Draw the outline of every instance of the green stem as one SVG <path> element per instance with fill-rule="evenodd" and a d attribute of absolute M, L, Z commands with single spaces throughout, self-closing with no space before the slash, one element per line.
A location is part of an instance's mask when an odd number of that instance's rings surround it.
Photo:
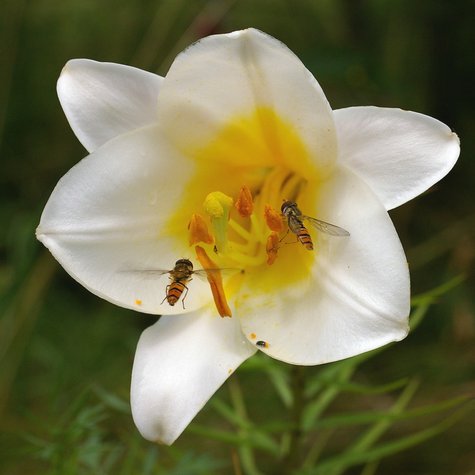
<path fill-rule="evenodd" d="M 43 251 L 37 259 L 30 272 L 22 283 L 15 297 L 5 311 L 0 322 L 0 359 L 1 363 L 0 380 L 0 414 L 5 410 L 16 375 L 35 326 L 37 317 L 41 308 L 41 302 L 49 286 L 58 267 L 56 262 L 47 251 Z"/>
<path fill-rule="evenodd" d="M 291 473 L 298 465 L 301 459 L 302 439 L 303 432 L 302 429 L 302 418 L 305 405 L 305 389 L 306 367 L 302 366 L 293 366 L 291 373 L 291 381 L 293 397 L 291 411 L 291 418 L 292 428 L 290 435 L 289 449 L 283 461 L 280 473 Z"/>
<path fill-rule="evenodd" d="M 228 387 L 232 404 L 235 411 L 243 421 L 249 421 L 245 403 L 239 383 L 235 374 L 233 377 L 228 379 Z M 245 473 L 248 475 L 261 475 L 261 473 L 256 465 L 253 448 L 247 445 L 243 445 L 238 448 L 239 458 Z M 248 437 L 248 430 L 242 427 L 238 429 L 238 434 L 245 439 Z"/>

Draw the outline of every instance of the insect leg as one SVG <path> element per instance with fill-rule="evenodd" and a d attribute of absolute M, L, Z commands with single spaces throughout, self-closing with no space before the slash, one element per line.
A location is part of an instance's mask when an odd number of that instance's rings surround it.
<path fill-rule="evenodd" d="M 184 310 L 185 308 L 185 300 L 188 293 L 188 289 L 189 290 L 187 286 L 186 285 L 182 283 L 183 286 L 185 290 L 184 296 L 182 298 L 182 304 Z"/>
<path fill-rule="evenodd" d="M 167 300 L 169 289 L 171 285 L 172 284 L 168 284 L 166 287 L 165 296 L 161 303 L 162 305 L 164 301 Z"/>
<path fill-rule="evenodd" d="M 288 227 L 286 232 L 283 237 L 278 241 L 281 242 L 287 237 L 287 236 L 290 230 L 290 228 Z"/>

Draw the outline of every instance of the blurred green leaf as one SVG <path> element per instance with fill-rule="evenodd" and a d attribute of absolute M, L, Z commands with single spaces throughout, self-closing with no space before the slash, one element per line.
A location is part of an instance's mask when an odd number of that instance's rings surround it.
<path fill-rule="evenodd" d="M 417 307 L 425 304 L 429 304 L 434 302 L 440 297 L 449 292 L 458 286 L 466 280 L 466 276 L 462 275 L 458 275 L 446 282 L 438 286 L 433 289 L 422 294 L 417 295 L 412 297 L 411 300 L 412 305 Z"/>
<path fill-rule="evenodd" d="M 400 412 L 384 411 L 357 412 L 353 413 L 342 413 L 334 416 L 330 416 L 320 419 L 316 424 L 316 430 L 323 428 L 346 427 L 346 426 L 367 424 L 381 420 L 396 421 L 431 415 L 440 412 L 446 411 L 467 401 L 469 396 L 455 398 L 442 402 Z"/>
<path fill-rule="evenodd" d="M 131 413 L 130 405 L 128 401 L 125 401 L 116 395 L 109 392 L 99 386 L 94 386 L 93 391 L 98 397 L 106 406 L 119 412 L 125 414 L 130 415 Z"/>
<path fill-rule="evenodd" d="M 196 424 L 191 424 L 187 430 L 191 433 L 207 438 L 233 445 L 237 447 L 247 446 L 257 448 L 274 455 L 279 455 L 279 446 L 269 437 L 261 432 L 253 432 L 244 437 L 227 431 L 211 428 Z"/>
<path fill-rule="evenodd" d="M 431 428 L 419 431 L 417 433 L 401 438 L 397 440 L 384 443 L 372 449 L 352 452 L 346 452 L 338 456 L 321 462 L 316 468 L 307 470 L 301 473 L 307 475 L 332 475 L 340 473 L 350 467 L 364 463 L 377 461 L 420 444 L 444 432 L 457 422 L 469 412 L 470 408 L 464 408 L 441 422 L 432 426 Z"/>
<path fill-rule="evenodd" d="M 269 378 L 276 391 L 285 407 L 289 408 L 292 404 L 293 396 L 289 383 L 288 373 L 283 367 L 274 367 L 269 367 L 265 369 Z"/>

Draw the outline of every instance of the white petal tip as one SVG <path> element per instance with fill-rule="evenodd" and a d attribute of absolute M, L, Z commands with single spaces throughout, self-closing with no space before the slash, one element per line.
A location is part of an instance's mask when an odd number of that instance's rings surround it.
<path fill-rule="evenodd" d="M 40 241 L 40 242 L 44 242 L 44 240 L 46 236 L 44 232 L 40 226 L 38 226 L 35 231 L 35 235 L 36 239 Z"/>
<path fill-rule="evenodd" d="M 460 147 L 460 139 L 458 135 L 454 132 L 451 132 L 450 134 L 450 138 L 454 145 L 456 145 L 459 149 Z"/>
<path fill-rule="evenodd" d="M 398 338 L 393 341 L 397 342 L 400 341 L 406 338 L 408 335 L 410 331 L 410 327 L 408 323 L 401 329 L 401 334 Z"/>
<path fill-rule="evenodd" d="M 66 76 L 70 74 L 72 69 L 73 69 L 76 62 L 81 61 L 76 59 L 72 59 L 68 61 L 67 61 L 63 67 L 60 73 L 57 83 L 57 87 L 60 87 L 60 83 L 65 77 Z"/>

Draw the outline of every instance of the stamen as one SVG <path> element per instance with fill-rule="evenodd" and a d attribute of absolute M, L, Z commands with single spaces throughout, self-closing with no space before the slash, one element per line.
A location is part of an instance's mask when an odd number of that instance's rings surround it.
<path fill-rule="evenodd" d="M 276 232 L 272 232 L 268 237 L 266 245 L 267 261 L 267 265 L 272 265 L 276 259 L 277 258 L 279 241 L 279 236 Z"/>
<path fill-rule="evenodd" d="M 215 241 L 208 230 L 208 227 L 206 223 L 204 218 L 199 214 L 193 214 L 190 221 L 188 226 L 189 234 L 189 246 L 202 242 L 207 244 L 211 244 Z"/>
<path fill-rule="evenodd" d="M 227 229 L 230 210 L 233 204 L 233 199 L 221 192 L 217 191 L 208 194 L 203 204 L 204 209 L 210 218 L 214 233 L 216 248 L 218 252 L 224 252 L 226 248 L 227 238 Z"/>
<path fill-rule="evenodd" d="M 264 214 L 267 226 L 273 231 L 278 233 L 282 232 L 284 228 L 281 214 L 279 213 L 273 208 L 269 205 L 265 204 Z"/>
<path fill-rule="evenodd" d="M 242 252 L 240 252 L 235 249 L 230 249 L 227 255 L 231 259 L 244 266 L 256 267 L 263 264 L 265 261 L 265 256 L 263 256 L 263 253 L 250 254 L 246 254 Z"/>
<path fill-rule="evenodd" d="M 248 241 L 252 239 L 253 237 L 251 233 L 245 229 L 235 221 L 231 218 L 229 221 L 229 226 L 241 237 L 245 240 Z"/>
<path fill-rule="evenodd" d="M 256 240 L 262 242 L 266 239 L 264 234 L 265 230 L 260 219 L 256 216 L 255 212 L 254 214 L 252 214 L 250 218 L 251 222 L 251 226 L 253 234 L 254 235 Z"/>
<path fill-rule="evenodd" d="M 231 317 L 232 315 L 231 309 L 229 308 L 223 288 L 221 272 L 217 266 L 209 257 L 204 249 L 200 246 L 196 246 L 195 249 L 198 259 L 203 268 L 206 271 L 208 283 L 209 282 L 213 297 L 217 310 L 221 317 Z"/>
<path fill-rule="evenodd" d="M 252 214 L 253 210 L 253 198 L 250 189 L 244 185 L 241 189 L 237 200 L 235 206 L 239 214 L 242 218 L 248 217 Z"/>

